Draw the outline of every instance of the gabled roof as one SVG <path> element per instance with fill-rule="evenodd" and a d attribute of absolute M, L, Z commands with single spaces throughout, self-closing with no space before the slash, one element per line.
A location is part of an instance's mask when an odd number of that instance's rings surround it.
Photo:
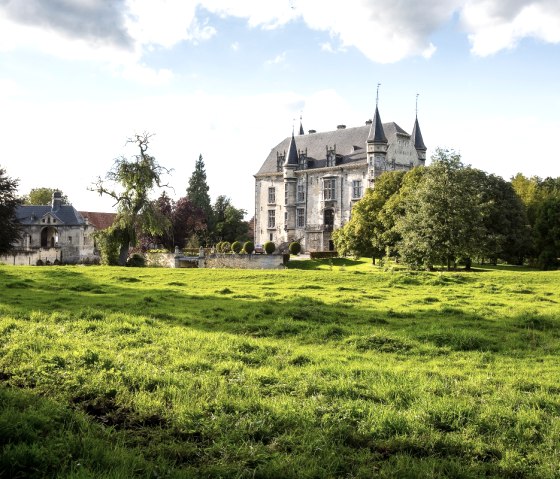
<path fill-rule="evenodd" d="M 297 150 L 307 152 L 307 158 L 314 163 L 308 165 L 308 169 L 326 167 L 326 147 L 332 148 L 336 146 L 336 153 L 341 159 L 340 165 L 361 161 L 365 161 L 367 155 L 366 144 L 370 129 L 369 125 L 357 127 L 338 129 L 332 131 L 308 134 L 303 136 L 298 136 L 297 143 Z M 263 175 L 277 173 L 277 152 L 283 152 L 288 151 L 292 137 L 287 137 L 274 147 L 273 147 L 256 175 Z M 383 130 L 390 144 L 396 142 L 397 135 L 411 136 L 396 123 L 392 122 L 383 124 Z"/>
<path fill-rule="evenodd" d="M 424 143 L 417 117 L 416 117 L 412 133 L 412 138 L 414 142 L 415 149 L 418 150 L 422 151 L 426 151 L 427 149 Z"/>
<path fill-rule="evenodd" d="M 89 212 L 81 211 L 80 213 L 82 217 L 88 220 L 90 224 L 94 226 L 98 230 L 106 229 L 112 225 L 116 217 L 116 213 L 94 212 Z"/>
<path fill-rule="evenodd" d="M 50 214 L 66 226 L 82 225 L 86 223 L 83 218 L 77 210 L 71 205 L 62 205 L 54 211 L 51 205 L 23 205 L 16 208 L 16 217 L 19 223 L 23 225 L 35 224 L 46 215 Z"/>
<path fill-rule="evenodd" d="M 367 140 L 368 143 L 387 143 L 388 141 L 385 135 L 377 105 L 376 107 L 374 117 L 372 122 Z"/>

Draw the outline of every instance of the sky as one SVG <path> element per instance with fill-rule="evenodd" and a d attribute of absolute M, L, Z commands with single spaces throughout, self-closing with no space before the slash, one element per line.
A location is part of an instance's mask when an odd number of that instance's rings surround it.
<path fill-rule="evenodd" d="M 167 194 L 176 200 L 184 195 L 197 158 L 203 156 L 212 199 L 223 194 L 252 217 L 254 206 L 254 176 L 272 148 L 303 123 L 304 130 L 331 131 L 338 125 L 359 126 L 373 116 L 379 83 L 379 112 L 384 122 L 394 121 L 410 134 L 416 110 L 429 157 L 438 146 L 460 152 L 464 163 L 508 179 L 520 171 L 527 176 L 560 177 L 560 4 L 559 0 L 235 0 L 0 0 L 0 165 L 11 178 L 18 178 L 20 195 L 36 187 L 60 188 L 79 211 L 113 211 L 113 201 L 88 190 L 99 176 L 104 177 L 117 157 L 131 157 L 138 152 L 126 140 L 138 133 L 152 133 L 149 151 L 169 172 Z"/>

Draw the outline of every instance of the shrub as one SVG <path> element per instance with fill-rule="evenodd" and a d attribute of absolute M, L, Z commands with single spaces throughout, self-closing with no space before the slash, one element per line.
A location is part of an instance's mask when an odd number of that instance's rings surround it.
<path fill-rule="evenodd" d="M 338 252 L 334 251 L 318 251 L 314 252 L 310 252 L 310 259 L 319 259 L 334 258 L 338 257 Z"/>
<path fill-rule="evenodd" d="M 269 241 L 264 244 L 264 250 L 266 253 L 267 254 L 271 254 L 275 251 L 276 247 L 275 243 L 271 241 Z"/>
<path fill-rule="evenodd" d="M 39 258 L 36 262 L 36 266 L 43 266 L 44 264 L 44 262 L 40 259 Z"/>
<path fill-rule="evenodd" d="M 231 250 L 231 243 L 227 241 L 223 241 L 222 244 L 222 253 L 229 253 Z"/>
<path fill-rule="evenodd" d="M 243 251 L 247 254 L 252 254 L 254 251 L 255 247 L 253 242 L 249 241 L 248 241 L 244 243 L 243 247 Z"/>
<path fill-rule="evenodd" d="M 126 266 L 133 267 L 144 267 L 146 262 L 144 256 L 138 253 L 135 253 L 132 255 L 127 259 Z"/>
<path fill-rule="evenodd" d="M 294 255 L 298 255 L 301 251 L 301 246 L 299 242 L 291 242 L 289 246 L 289 250 L 290 254 Z"/>
<path fill-rule="evenodd" d="M 236 241 L 231 244 L 231 249 L 234 253 L 239 254 L 241 251 L 243 246 L 240 241 Z"/>

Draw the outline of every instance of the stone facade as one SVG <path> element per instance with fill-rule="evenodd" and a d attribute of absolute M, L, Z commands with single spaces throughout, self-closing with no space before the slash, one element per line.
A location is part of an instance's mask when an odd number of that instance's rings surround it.
<path fill-rule="evenodd" d="M 278 244 L 299 241 L 305 251 L 324 251 L 333 249 L 331 237 L 332 231 L 344 225 L 350 218 L 352 207 L 363 195 L 366 189 L 374 187 L 375 179 L 385 171 L 410 169 L 425 164 L 426 152 L 417 118 L 411 135 L 394 123 L 382 123 L 377 106 L 373 120 L 367 121 L 365 126 L 350 128 L 340 124 L 335 131 L 317 133 L 312 130 L 306 136 L 300 125 L 300 135 L 286 138 L 272 149 L 255 178 L 255 243 L 260 244 L 270 240 Z"/>
<path fill-rule="evenodd" d="M 16 212 L 16 217 L 21 225 L 22 231 L 21 239 L 15 243 L 11 253 L 0 258 L 0 262 L 7 264 L 22 265 L 36 265 L 39 260 L 43 263 L 60 263 L 69 264 L 94 262 L 99 259 L 95 246 L 93 234 L 98 228 L 72 206 L 62 204 L 61 192 L 54 192 L 51 205 L 31 205 L 19 206 Z"/>

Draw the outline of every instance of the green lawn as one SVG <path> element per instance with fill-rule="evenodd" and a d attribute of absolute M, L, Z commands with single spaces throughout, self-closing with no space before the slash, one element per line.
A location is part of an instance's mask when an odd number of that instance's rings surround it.
<path fill-rule="evenodd" d="M 560 272 L 536 272 L 517 268 L 483 269 L 468 273 L 385 272 L 361 260 L 294 261 L 290 270 L 272 271 L 72 267 L 0 267 L 0 477 L 169 477 L 302 478 L 355 477 L 560 478 Z"/>

